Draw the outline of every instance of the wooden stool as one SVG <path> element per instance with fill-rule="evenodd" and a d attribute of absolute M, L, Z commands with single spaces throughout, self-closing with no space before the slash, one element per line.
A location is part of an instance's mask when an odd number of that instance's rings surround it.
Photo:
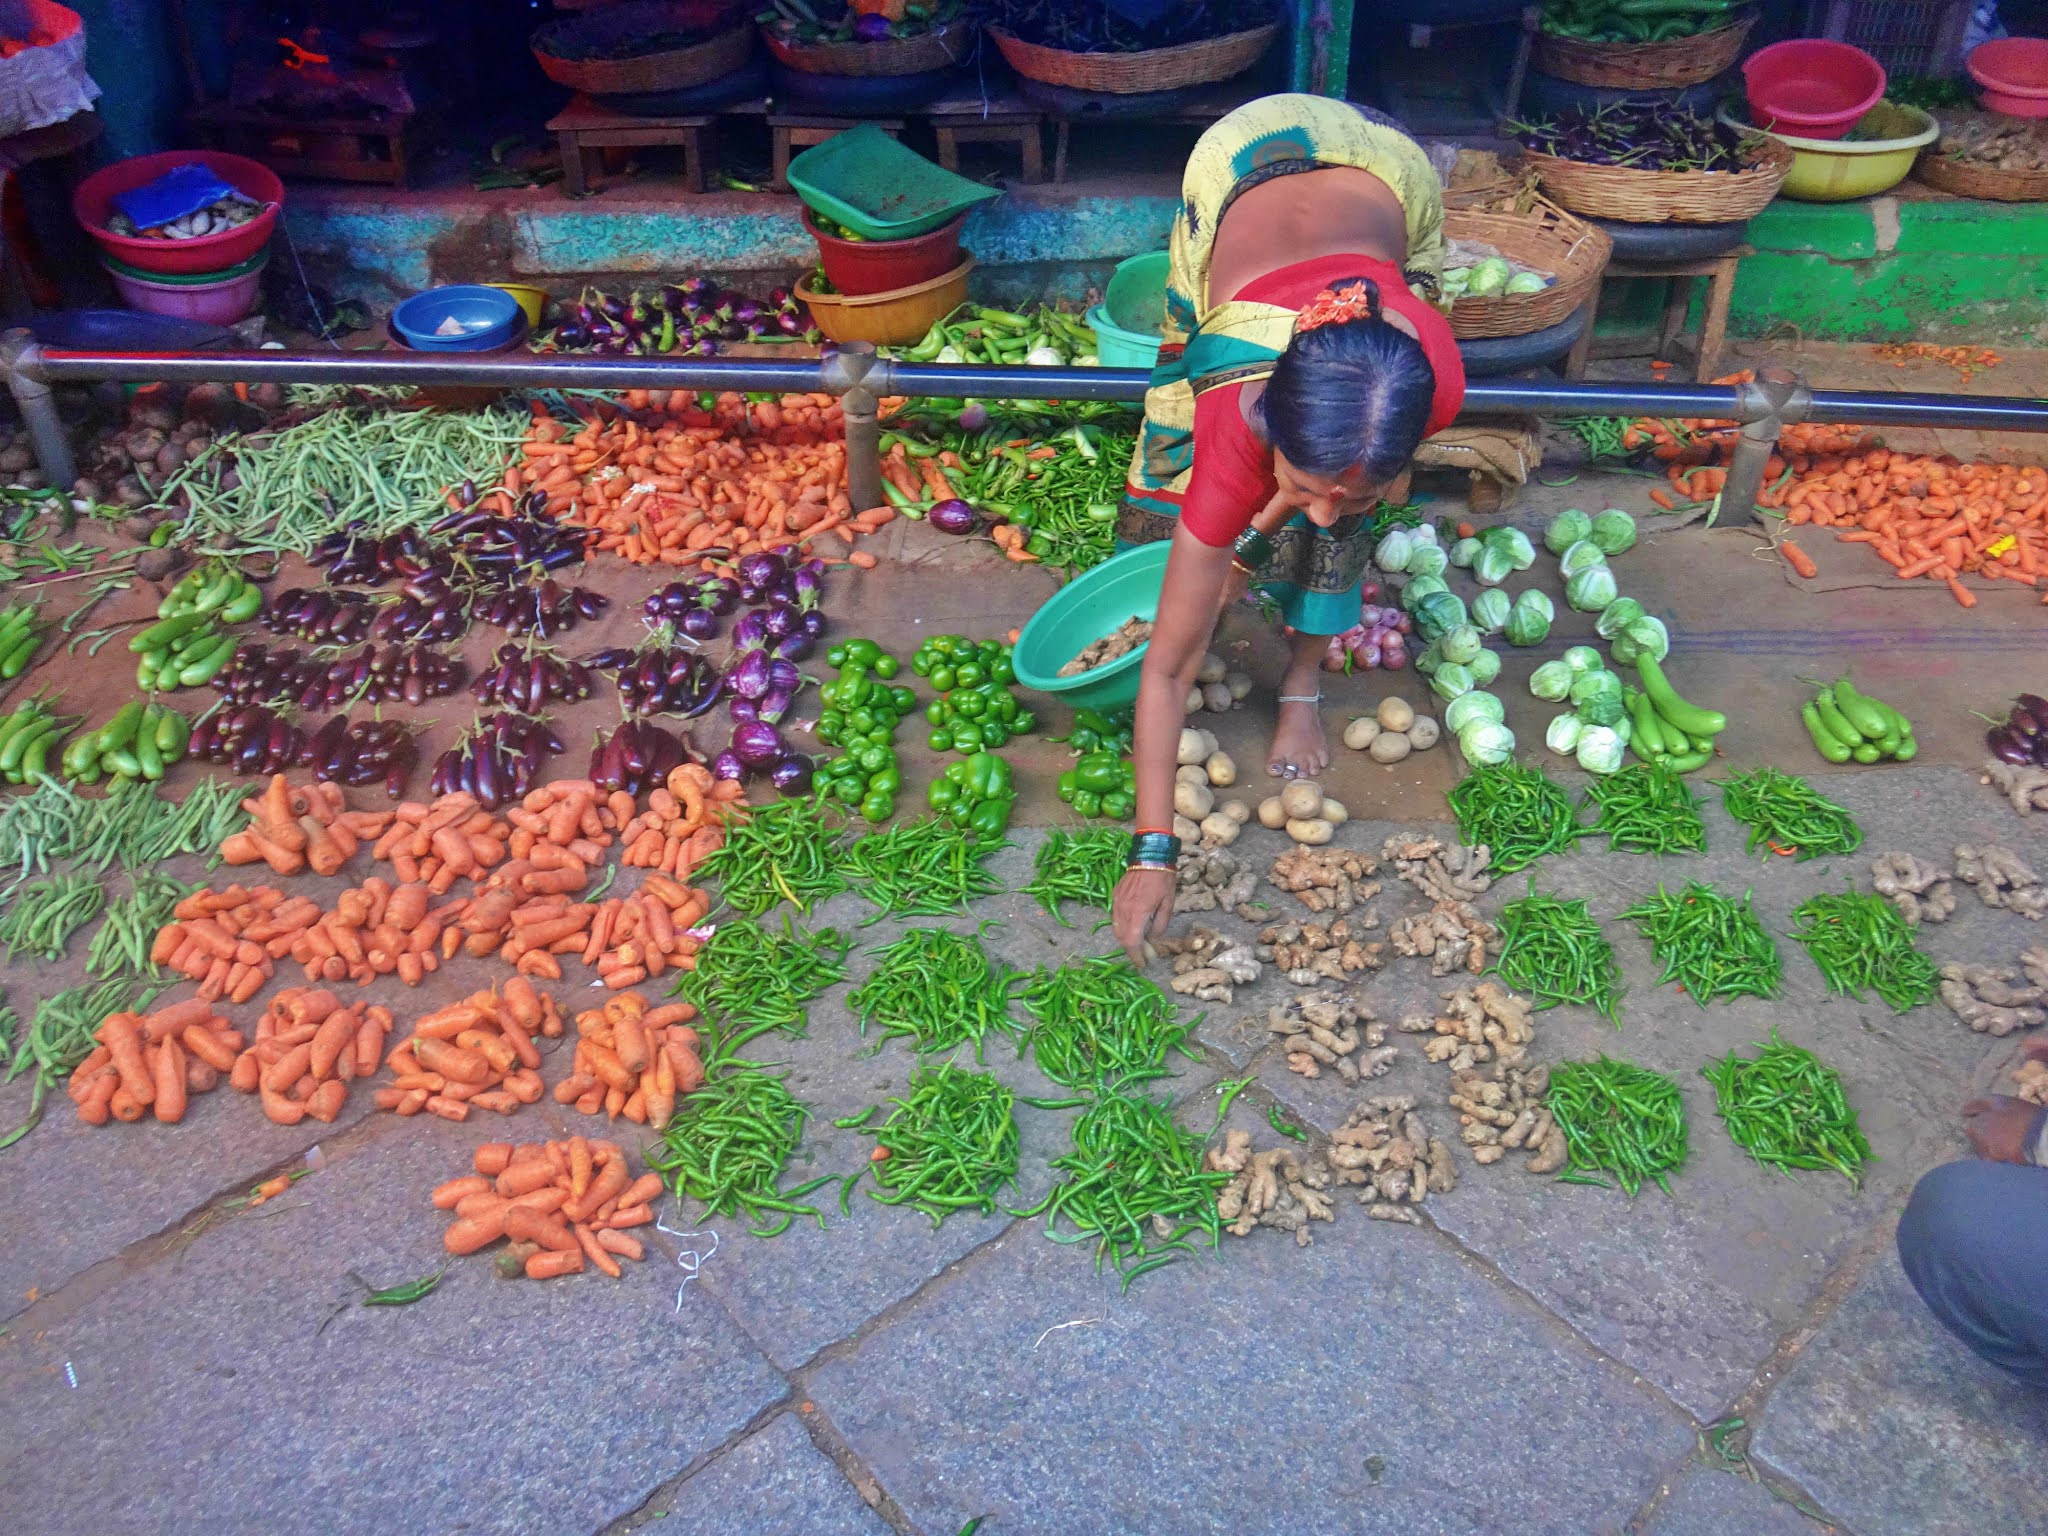
<path fill-rule="evenodd" d="M 382 114 L 371 118 L 299 118 L 212 102 L 193 108 L 187 116 L 197 134 L 208 146 L 242 154 L 265 165 L 281 176 L 391 184 L 402 188 L 407 184 L 409 139 L 414 119 L 409 115 Z"/>
<path fill-rule="evenodd" d="M 765 117 L 772 133 L 772 186 L 774 191 L 785 192 L 789 190 L 787 174 L 794 149 L 811 147 L 867 122 L 895 138 L 899 138 L 905 123 L 899 119 L 861 119 L 782 113 L 770 110 Z"/>
<path fill-rule="evenodd" d="M 1646 352 L 1655 357 L 1666 357 L 1684 329 L 1692 293 L 1691 279 L 1706 277 L 1710 282 L 1696 354 L 1695 381 L 1706 382 L 1713 378 L 1724 346 L 1737 266 L 1741 258 L 1753 253 L 1753 248 L 1743 243 L 1718 256 L 1667 261 L 1611 261 L 1587 302 L 1595 315 L 1604 282 L 1617 278 L 1658 278 L 1670 280 L 1663 317 L 1655 338 L 1642 334 L 1596 340 L 1591 320 L 1566 362 L 1566 378 L 1582 379 L 1587 359 L 1638 356 Z"/>
<path fill-rule="evenodd" d="M 563 163 L 565 196 L 581 197 L 589 192 L 588 152 L 595 149 L 650 146 L 678 147 L 683 151 L 685 184 L 691 193 L 705 192 L 707 159 L 703 132 L 716 121 L 711 115 L 692 115 L 668 117 L 633 116 L 606 110 L 587 95 L 579 94 L 545 126 L 557 136 Z"/>
<path fill-rule="evenodd" d="M 1090 117 L 1083 120 L 1108 126 L 1125 122 L 1166 123 L 1193 126 L 1205 129 L 1255 97 L 1241 83 L 1227 81 L 1193 88 L 1179 105 L 1139 118 L 1116 116 Z M 1055 126 L 1055 152 L 1054 183 L 1064 183 L 1066 176 L 1073 117 L 1052 113 Z"/>
<path fill-rule="evenodd" d="M 935 132 L 940 163 L 946 170 L 959 171 L 959 145 L 963 143 L 1008 143 L 1017 145 L 1022 157 L 1022 181 L 1027 184 L 1044 182 L 1042 114 L 1009 93 L 985 99 L 978 89 L 949 94 L 923 109 Z"/>

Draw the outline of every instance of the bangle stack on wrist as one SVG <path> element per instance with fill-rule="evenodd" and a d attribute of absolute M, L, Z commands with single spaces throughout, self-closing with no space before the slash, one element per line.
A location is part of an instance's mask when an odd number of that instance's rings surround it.
<path fill-rule="evenodd" d="M 1249 575 L 1253 574 L 1272 558 L 1273 550 L 1269 537 L 1254 527 L 1247 527 L 1233 543 L 1233 566 Z"/>
<path fill-rule="evenodd" d="M 1138 829 L 1133 835 L 1131 848 L 1126 869 L 1142 869 L 1175 872 L 1181 851 L 1181 840 L 1169 831 L 1154 829 Z"/>

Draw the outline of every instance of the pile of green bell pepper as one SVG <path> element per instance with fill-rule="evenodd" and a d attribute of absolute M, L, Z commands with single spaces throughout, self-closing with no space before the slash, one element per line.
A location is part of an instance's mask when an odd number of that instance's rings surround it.
<path fill-rule="evenodd" d="M 1073 754 L 1079 757 L 1102 751 L 1120 755 L 1129 753 L 1133 742 L 1132 722 L 1128 719 L 1114 719 L 1092 710 L 1078 709 L 1073 716 L 1073 724 L 1064 740 Z"/>
<path fill-rule="evenodd" d="M 1726 26 L 1741 0 L 1551 0 L 1544 6 L 1542 26 L 1551 35 L 1593 42 L 1651 42 L 1687 37 Z"/>
<path fill-rule="evenodd" d="M 1082 816 L 1098 816 L 1121 820 L 1131 815 L 1135 807 L 1135 770 L 1130 759 L 1113 750 L 1097 750 L 1080 756 L 1074 767 L 1060 776 L 1057 787 L 1058 797 Z"/>
<path fill-rule="evenodd" d="M 881 823 L 893 816 L 902 778 L 893 740 L 900 721 L 917 706 L 912 689 L 891 683 L 900 671 L 900 662 L 871 639 L 853 639 L 830 647 L 825 661 L 840 670 L 820 688 L 821 712 L 814 733 L 822 744 L 841 748 L 842 755 L 823 764 L 815 773 L 818 795 L 854 808 L 870 823 Z"/>
<path fill-rule="evenodd" d="M 932 729 L 927 741 L 932 750 L 971 754 L 1005 745 L 1012 737 L 1035 730 L 1037 718 L 1019 703 L 1009 686 L 1014 679 L 1008 646 L 996 641 L 973 642 L 961 636 L 941 635 L 926 641 L 912 657 L 911 670 L 928 680 L 941 695 L 926 707 L 925 716 Z"/>
<path fill-rule="evenodd" d="M 927 803 L 934 813 L 960 829 L 972 832 L 982 842 L 1000 838 L 1006 829 L 1016 796 L 1008 763 L 985 749 L 952 763 L 927 788 Z"/>

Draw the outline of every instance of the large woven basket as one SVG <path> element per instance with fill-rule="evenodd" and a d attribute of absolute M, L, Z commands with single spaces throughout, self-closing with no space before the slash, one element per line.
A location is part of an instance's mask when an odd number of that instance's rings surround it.
<path fill-rule="evenodd" d="M 1923 151 L 1916 162 L 1913 175 L 1924 184 L 1964 198 L 2013 202 L 2048 201 L 2048 170 L 2005 169 L 1954 158 L 1940 152 L 1937 144 Z"/>
<path fill-rule="evenodd" d="M 1555 276 L 1556 281 L 1539 293 L 1459 297 L 1450 312 L 1453 337 L 1463 340 L 1527 335 L 1563 322 L 1579 309 L 1596 287 L 1613 251 L 1608 233 L 1547 202 L 1539 202 L 1527 213 L 1447 210 L 1443 220 L 1444 237 L 1490 244 L 1506 257 Z"/>
<path fill-rule="evenodd" d="M 1531 62 L 1540 72 L 1571 82 L 1595 88 L 1634 90 L 1678 88 L 1706 82 L 1733 65 L 1758 17 L 1754 10 L 1713 31 L 1657 42 L 1642 43 L 1585 41 L 1538 32 Z"/>
<path fill-rule="evenodd" d="M 744 65 L 755 47 L 752 24 L 740 24 L 697 45 L 667 51 L 608 58 L 571 56 L 594 44 L 631 41 L 674 26 L 675 8 L 661 0 L 632 0 L 550 24 L 534 34 L 530 47 L 548 78 L 569 89 L 600 96 L 644 94 L 684 90 L 719 79 Z"/>
<path fill-rule="evenodd" d="M 1750 166 L 1742 171 L 1653 171 L 1570 160 L 1524 149 L 1525 161 L 1535 169 L 1542 187 L 1556 202 L 1581 215 L 1643 223 L 1725 223 L 1751 219 L 1773 200 L 1796 158 L 1791 148 L 1775 138 L 1761 137 L 1750 151 Z"/>
<path fill-rule="evenodd" d="M 786 67 L 803 73 L 843 77 L 896 77 L 949 68 L 968 59 L 973 54 L 978 29 L 973 21 L 957 20 L 910 37 L 872 41 L 843 41 L 798 42 L 784 37 L 771 27 L 762 27 L 762 37 L 772 55 Z"/>
<path fill-rule="evenodd" d="M 1097 93 L 1136 94 L 1177 89 L 1225 80 L 1250 68 L 1264 55 L 1279 30 L 1275 24 L 1168 48 L 1125 53 L 1065 51 L 1027 42 L 996 27 L 988 28 L 1004 57 L 1019 75 L 1046 84 Z"/>

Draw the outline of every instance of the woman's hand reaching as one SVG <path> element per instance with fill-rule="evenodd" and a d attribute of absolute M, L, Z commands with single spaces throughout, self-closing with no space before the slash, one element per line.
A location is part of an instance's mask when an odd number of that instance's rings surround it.
<path fill-rule="evenodd" d="M 1174 871 L 1161 869 L 1129 869 L 1115 887 L 1112 909 L 1112 930 L 1134 967 L 1141 970 L 1145 968 L 1147 940 L 1164 935 L 1172 918 L 1178 878 Z"/>

